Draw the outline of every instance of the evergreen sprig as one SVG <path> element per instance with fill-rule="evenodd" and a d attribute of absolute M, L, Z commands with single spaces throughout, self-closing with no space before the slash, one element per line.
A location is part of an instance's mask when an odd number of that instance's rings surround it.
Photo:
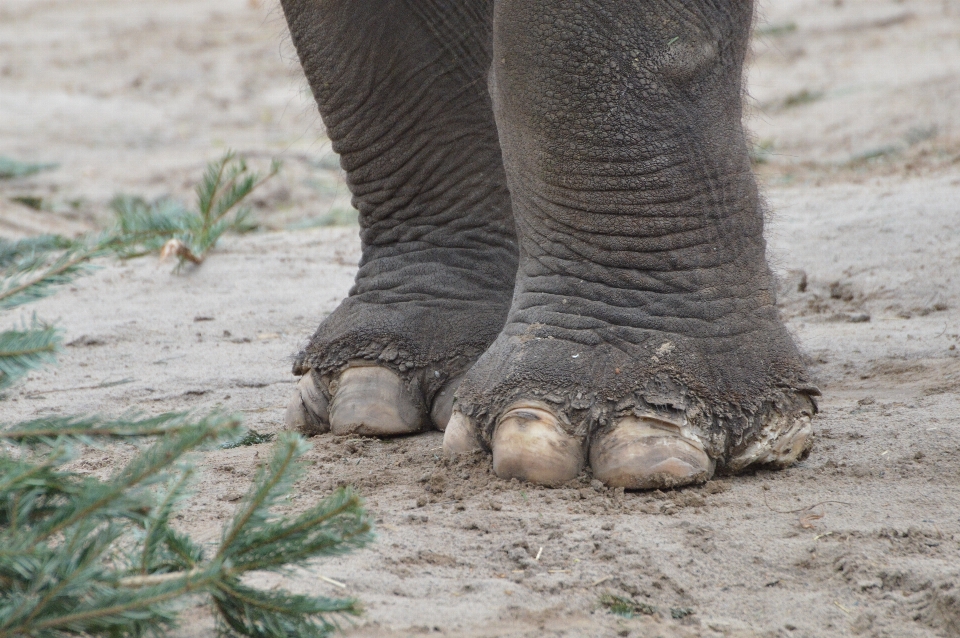
<path fill-rule="evenodd" d="M 141 197 L 131 196 L 119 196 L 113 199 L 110 205 L 114 213 L 117 235 L 131 239 L 124 248 L 124 256 L 129 257 L 160 250 L 162 257 L 176 256 L 179 269 L 188 262 L 199 265 L 223 234 L 228 231 L 243 233 L 257 228 L 250 218 L 250 209 L 239 205 L 245 198 L 279 171 L 280 163 L 275 160 L 266 176 L 249 172 L 245 161 L 232 152 L 227 152 L 222 158 L 207 165 L 203 178 L 196 188 L 197 210 L 189 210 L 174 200 L 163 198 L 150 202 Z"/>
<path fill-rule="evenodd" d="M 31 371 L 54 362 L 61 343 L 60 332 L 52 326 L 41 322 L 34 316 L 31 323 L 18 330 L 9 330 L 0 332 L 0 390 L 4 390 Z"/>
<path fill-rule="evenodd" d="M 21 261 L 28 260 L 49 252 L 69 249 L 74 246 L 75 242 L 58 235 L 42 235 L 18 240 L 12 240 L 0 237 L 0 269 L 5 269 Z"/>
<path fill-rule="evenodd" d="M 0 179 L 9 179 L 27 176 L 45 170 L 50 170 L 59 166 L 55 163 L 31 163 L 19 161 L 11 158 L 0 156 Z"/>
<path fill-rule="evenodd" d="M 18 444 L 33 447 L 42 446 L 53 447 L 66 443 L 93 446 L 106 441 L 135 441 L 149 436 L 176 435 L 194 426 L 189 413 L 166 413 L 157 416 L 149 417 L 139 417 L 133 414 L 117 419 L 105 419 L 95 416 L 48 416 L 8 426 L 0 430 L 0 437 Z"/>
<path fill-rule="evenodd" d="M 197 210 L 193 211 L 170 199 L 161 199 L 151 203 L 139 197 L 116 197 L 111 204 L 116 218 L 114 226 L 108 231 L 73 240 L 54 235 L 46 235 L 13 241 L 0 238 L 0 310 L 11 309 L 44 298 L 93 269 L 92 260 L 98 257 L 116 255 L 125 258 L 159 250 L 164 254 L 178 256 L 178 268 L 188 261 L 199 264 L 226 231 L 246 232 L 256 227 L 249 218 L 249 209 L 240 206 L 243 200 L 279 170 L 280 165 L 275 160 L 266 176 L 249 172 L 245 161 L 229 151 L 220 159 L 209 164 L 197 189 Z M 61 344 L 56 329 L 35 319 L 25 328 L 0 332 L 0 391 L 33 370 L 52 361 Z"/>
<path fill-rule="evenodd" d="M 277 511 L 304 470 L 301 458 L 310 446 L 295 433 L 282 434 L 224 533 L 218 548 L 208 559 L 202 546 L 170 526 L 170 518 L 186 500 L 193 469 L 185 457 L 206 443 L 237 436 L 239 422 L 230 416 L 214 415 L 198 420 L 182 415 L 165 415 L 159 418 L 135 420 L 133 426 L 122 421 L 77 420 L 67 423 L 63 438 L 52 437 L 53 420 L 0 429 L 0 441 L 20 445 L 21 458 L 0 457 L 0 638 L 16 636 L 52 637 L 72 633 L 107 636 L 161 635 L 176 623 L 176 601 L 188 595 L 210 595 L 222 634 L 274 638 L 293 636 L 326 636 L 336 625 L 335 616 L 359 614 L 360 608 L 355 600 L 296 595 L 281 591 L 262 591 L 244 584 L 243 575 L 252 571 L 286 572 L 318 557 L 335 555 L 365 545 L 371 538 L 371 526 L 358 495 L 344 488 L 299 515 L 282 516 Z M 63 465 L 75 456 L 66 450 L 76 444 L 121 438 L 126 439 L 156 434 L 156 440 L 105 481 L 63 469 Z"/>
<path fill-rule="evenodd" d="M 0 309 L 11 308 L 41 299 L 53 293 L 55 287 L 71 282 L 89 270 L 89 260 L 104 250 L 100 245 L 72 247 L 52 259 L 48 259 L 50 252 L 20 259 L 13 268 L 9 268 L 0 281 Z"/>
<path fill-rule="evenodd" d="M 171 520 L 189 499 L 194 455 L 213 444 L 228 441 L 227 447 L 265 443 L 271 436 L 250 432 L 241 439 L 238 418 L 215 413 L 201 418 L 178 412 L 146 418 L 131 414 L 112 419 L 93 416 L 50 416 L 0 426 L 0 638 L 26 637 L 49 638 L 83 635 L 111 638 L 165 635 L 175 624 L 184 597 L 204 595 L 212 602 L 220 635 L 280 638 L 327 636 L 339 617 L 359 614 L 360 607 L 354 599 L 334 599 L 260 590 L 243 581 L 251 570 L 283 573 L 318 557 L 336 555 L 364 545 L 371 539 L 371 526 L 358 495 L 345 488 L 296 516 L 278 512 L 303 470 L 302 456 L 310 447 L 296 434 L 281 435 L 216 548 L 207 548 L 172 526 Z M 248 212 L 236 206 L 279 168 L 276 163 L 265 178 L 250 174 L 242 161 L 229 154 L 209 167 L 199 187 L 197 212 L 166 199 L 150 204 L 139 198 L 116 200 L 117 224 L 110 231 L 74 241 L 50 235 L 16 241 L 0 240 L 0 311 L 41 299 L 91 269 L 91 259 L 106 255 L 128 256 L 179 245 L 178 258 L 199 263 L 225 231 L 250 229 Z M 62 343 L 57 329 L 36 319 L 0 334 L 0 389 L 53 360 Z M 73 471 L 67 465 L 85 447 L 119 442 L 135 445 L 140 452 L 105 480 Z"/>
<path fill-rule="evenodd" d="M 364 523 L 364 515 L 356 509 L 357 497 L 350 491 L 340 491 L 326 501 L 292 519 L 270 519 L 270 513 L 291 490 L 294 482 L 302 475 L 303 468 L 298 459 L 310 448 L 308 444 L 295 433 L 283 433 L 275 446 L 275 452 L 268 465 L 260 469 L 254 481 L 254 485 L 229 527 L 225 529 L 218 557 L 231 562 L 237 570 L 284 570 L 288 564 L 298 564 L 317 554 L 328 555 L 348 552 L 366 543 L 370 526 Z"/>

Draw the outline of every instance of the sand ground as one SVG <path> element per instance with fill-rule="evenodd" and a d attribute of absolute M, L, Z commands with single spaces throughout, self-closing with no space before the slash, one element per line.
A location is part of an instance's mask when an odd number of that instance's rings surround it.
<path fill-rule="evenodd" d="M 616 493 L 584 481 L 578 488 L 542 489 L 497 480 L 482 457 L 451 465 L 441 460 L 438 433 L 390 441 L 315 437 L 310 471 L 292 506 L 312 504 L 339 483 L 358 486 L 376 517 L 378 541 L 363 551 L 302 569 L 285 586 L 330 595 L 356 595 L 368 612 L 348 633 L 357 636 L 960 636 L 960 85 L 960 2 L 953 0 L 769 0 L 762 5 L 749 77 L 748 120 L 769 209 L 769 255 L 781 281 L 781 311 L 806 354 L 823 392 L 815 447 L 807 460 L 781 473 L 761 472 L 671 493 Z M 32 375 L 2 403 L 3 421 L 52 414 L 223 408 L 244 413 L 247 425 L 264 433 L 281 430 L 283 408 L 296 380 L 289 373 L 291 356 L 349 289 L 360 250 L 341 173 L 325 139 L 276 5 L 236 0 L 1 0 L 0 5 L 0 155 L 59 164 L 58 169 L 0 183 L 0 234 L 80 233 L 109 222 L 108 201 L 117 193 L 187 198 L 205 163 L 230 147 L 265 169 L 272 156 L 285 160 L 283 172 L 254 196 L 263 232 L 225 239 L 203 267 L 176 276 L 153 256 L 120 263 L 105 260 L 98 271 L 28 310 L 59 324 L 69 344 L 58 366 Z M 213 543 L 266 449 L 265 445 L 207 453 L 197 496 L 177 524 Z M 625 620 L 597 607 L 605 592 L 636 597 L 658 612 Z M 79 463 L 89 472 L 107 473 L 129 449 L 90 451 Z M 182 636 L 210 635 L 210 615 L 190 607 Z M 335 588 L 318 574 L 347 584 Z"/>

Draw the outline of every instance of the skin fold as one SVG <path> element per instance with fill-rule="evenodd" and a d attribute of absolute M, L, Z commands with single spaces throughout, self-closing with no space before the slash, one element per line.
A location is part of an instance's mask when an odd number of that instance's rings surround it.
<path fill-rule="evenodd" d="M 322 393 L 349 360 L 362 358 L 392 367 L 417 387 L 425 410 L 444 382 L 467 370 L 456 393 L 448 437 L 452 451 L 491 450 L 497 474 L 556 484 L 588 463 L 612 484 L 643 488 L 703 481 L 715 472 L 735 472 L 752 463 L 786 465 L 806 452 L 817 391 L 809 382 L 799 354 L 777 313 L 774 280 L 766 261 L 761 199 L 751 170 L 742 123 L 742 73 L 753 15 L 753 3 L 730 0 L 498 0 L 494 3 L 284 1 L 293 38 L 360 212 L 363 258 L 352 294 L 318 330 L 294 371 L 318 370 Z M 376 348 L 400 343 L 405 355 L 392 359 Z"/>

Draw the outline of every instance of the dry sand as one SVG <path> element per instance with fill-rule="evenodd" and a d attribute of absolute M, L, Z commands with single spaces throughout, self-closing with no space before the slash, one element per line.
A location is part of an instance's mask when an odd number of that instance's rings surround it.
<path fill-rule="evenodd" d="M 328 595 L 356 595 L 368 612 L 348 633 L 357 636 L 960 636 L 960 160 L 960 3 L 955 0 L 777 0 L 764 3 L 751 66 L 749 119 L 771 215 L 768 230 L 770 259 L 781 278 L 781 307 L 823 389 L 817 442 L 808 460 L 780 473 L 760 472 L 669 493 L 616 493 L 584 481 L 579 489 L 542 489 L 497 480 L 482 457 L 451 466 L 440 459 L 440 433 L 387 441 L 317 437 L 294 508 L 312 504 L 339 483 L 358 486 L 376 517 L 378 541 L 364 551 L 303 568 L 285 586 Z M 293 384 L 289 357 L 349 289 L 359 251 L 355 226 L 317 227 L 349 216 L 348 196 L 311 102 L 276 6 L 236 0 L 125 1 L 3 0 L 0 4 L 0 155 L 60 163 L 59 169 L 0 184 L 0 235 L 16 236 L 43 231 L 78 233 L 106 223 L 108 201 L 116 192 L 187 197 L 205 163 L 230 146 L 264 168 L 274 155 L 286 161 L 282 174 L 255 196 L 264 233 L 226 238 L 204 266 L 177 276 L 153 257 L 110 263 L 27 311 L 58 322 L 69 344 L 58 366 L 32 375 L 2 403 L 4 421 L 50 414 L 222 408 L 244 412 L 248 427 L 276 433 Z M 197 497 L 177 524 L 213 543 L 267 446 L 207 453 Z M 657 608 L 657 613 L 626 620 L 597 607 L 604 592 L 632 596 Z M 80 467 L 102 475 L 131 452 L 122 448 L 88 452 Z M 200 607 L 188 609 L 183 636 L 210 635 L 210 616 Z M 41 198 L 41 211 L 16 203 L 18 197 Z M 318 574 L 347 584 L 337 589 Z"/>

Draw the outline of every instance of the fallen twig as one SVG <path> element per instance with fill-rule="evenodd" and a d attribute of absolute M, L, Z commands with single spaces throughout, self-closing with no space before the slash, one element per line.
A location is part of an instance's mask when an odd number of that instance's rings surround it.
<path fill-rule="evenodd" d="M 826 500 L 801 508 L 790 510 L 779 510 L 770 506 L 767 500 L 766 492 L 764 490 L 763 497 L 765 506 L 771 511 L 783 514 L 801 514 L 798 518 L 798 522 L 801 527 L 805 529 L 810 529 L 814 528 L 813 521 L 823 518 L 825 514 L 812 512 L 813 509 L 826 504 L 841 504 L 849 506 L 854 505 L 852 503 L 835 500 Z"/>
<path fill-rule="evenodd" d="M 346 588 L 346 584 L 328 577 L 321 575 L 316 576 L 321 580 L 328 583 L 340 588 Z"/>

